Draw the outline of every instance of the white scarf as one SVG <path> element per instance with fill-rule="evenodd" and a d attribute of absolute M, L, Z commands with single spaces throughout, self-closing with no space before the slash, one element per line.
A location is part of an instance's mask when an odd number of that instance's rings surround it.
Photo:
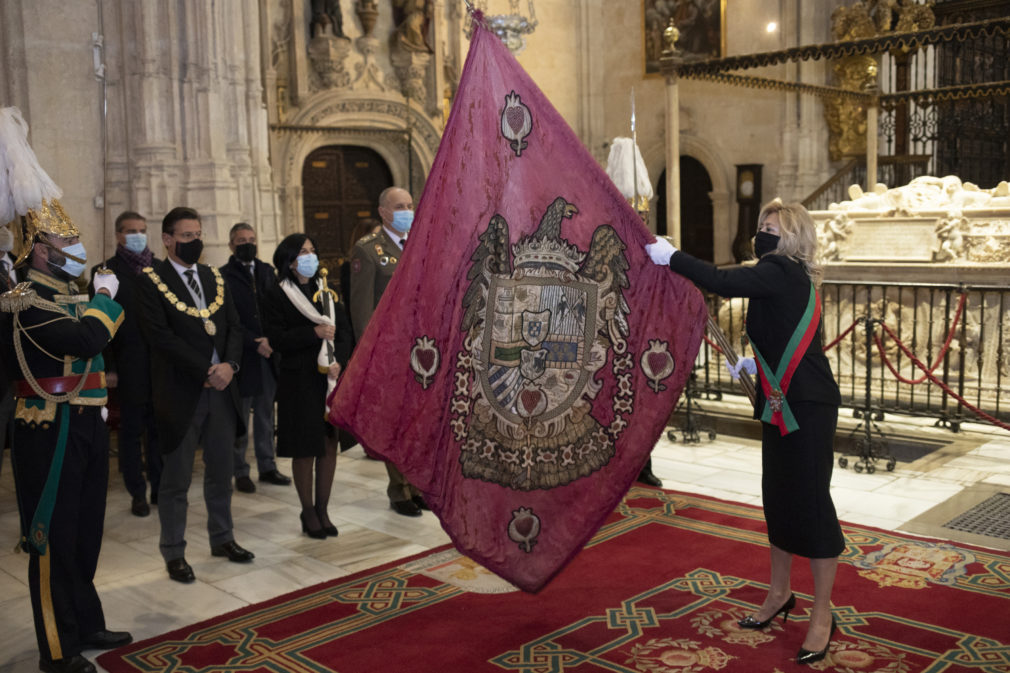
<path fill-rule="evenodd" d="M 285 278 L 280 283 L 281 288 L 296 309 L 306 318 L 316 324 L 335 326 L 334 303 L 330 303 L 328 314 L 321 314 L 307 298 L 296 284 L 289 279 Z M 317 360 L 317 364 L 321 372 L 327 372 L 331 363 L 330 353 L 336 352 L 333 339 L 325 339 L 321 345 Z M 328 377 L 327 397 L 335 386 L 335 380 Z"/>

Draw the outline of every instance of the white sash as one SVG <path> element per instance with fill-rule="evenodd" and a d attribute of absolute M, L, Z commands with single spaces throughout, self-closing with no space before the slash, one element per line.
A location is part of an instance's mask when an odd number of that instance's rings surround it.
<path fill-rule="evenodd" d="M 335 317 L 332 313 L 335 304 L 330 304 L 330 311 L 329 315 L 320 313 L 297 286 L 289 279 L 285 278 L 280 283 L 280 287 L 297 310 L 306 318 L 316 324 L 335 326 Z M 331 364 L 329 354 L 335 350 L 333 339 L 326 339 L 321 345 L 317 360 L 317 364 L 321 372 L 326 372 Z M 335 385 L 335 380 L 328 377 L 327 397 Z"/>

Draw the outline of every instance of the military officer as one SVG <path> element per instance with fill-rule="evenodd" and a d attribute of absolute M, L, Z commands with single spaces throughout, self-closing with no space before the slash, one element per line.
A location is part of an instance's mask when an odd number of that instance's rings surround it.
<path fill-rule="evenodd" d="M 94 665 L 80 654 L 86 649 L 108 649 L 132 642 L 130 633 L 108 631 L 94 580 L 102 539 L 109 466 L 108 432 L 102 414 L 107 398 L 102 353 L 123 321 L 123 309 L 113 300 L 119 283 L 113 273 L 95 274 L 95 299 L 81 293 L 74 282 L 85 268 L 86 254 L 77 229 L 54 198 L 27 212 L 21 224 L 25 247 L 16 265 L 28 264 L 27 280 L 0 297 L 3 312 L 2 349 L 7 371 L 11 372 L 16 399 L 12 459 L 23 533 L 21 547 L 29 553 L 29 585 L 42 671 L 84 673 L 95 671 Z"/>
<path fill-rule="evenodd" d="M 371 317 L 396 268 L 403 251 L 413 219 L 413 203 L 410 192 L 396 186 L 385 189 L 379 196 L 378 211 L 382 221 L 381 230 L 362 237 L 354 246 L 351 256 L 350 275 L 350 307 L 351 319 L 356 341 L 360 340 Z M 399 514 L 407 516 L 421 516 L 421 509 L 428 509 L 418 490 L 410 484 L 392 463 L 385 462 L 389 478 L 387 490 L 391 508 Z"/>

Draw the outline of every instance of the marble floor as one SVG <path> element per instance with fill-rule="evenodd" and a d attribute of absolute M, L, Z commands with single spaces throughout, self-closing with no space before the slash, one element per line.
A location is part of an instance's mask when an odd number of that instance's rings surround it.
<path fill-rule="evenodd" d="M 130 500 L 115 472 L 110 484 L 103 549 L 96 581 L 111 629 L 128 629 L 139 640 L 253 603 L 447 543 L 449 539 L 430 512 L 417 519 L 398 516 L 389 509 L 385 494 L 386 474 L 383 464 L 366 458 L 358 446 L 340 456 L 330 513 L 341 535 L 320 542 L 300 534 L 295 488 L 260 484 L 255 494 L 234 493 L 233 512 L 237 541 L 257 554 L 254 563 L 241 565 L 211 556 L 206 541 L 206 519 L 198 475 L 191 490 L 187 557 L 197 576 L 197 582 L 185 586 L 168 580 L 158 549 L 158 520 L 156 514 L 140 519 L 129 514 Z M 856 473 L 851 469 L 835 469 L 832 492 L 840 518 L 849 522 L 1010 550 L 1010 540 L 961 533 L 943 527 L 943 523 L 997 492 L 1010 493 L 1010 432 L 986 426 L 965 423 L 957 436 L 924 420 L 888 418 L 880 424 L 883 431 L 932 438 L 944 446 L 913 462 L 899 462 L 894 472 Z M 684 445 L 678 433 L 673 442 L 664 434 L 653 451 L 653 469 L 667 488 L 754 504 L 760 501 L 760 453 L 757 441 L 724 435 Z M 0 480 L 0 673 L 25 673 L 38 670 L 27 583 L 27 555 L 13 552 L 18 535 L 17 512 L 8 452 L 4 454 Z M 839 432 L 851 431 L 857 421 L 842 417 Z M 290 475 L 290 461 L 281 460 L 280 470 Z"/>

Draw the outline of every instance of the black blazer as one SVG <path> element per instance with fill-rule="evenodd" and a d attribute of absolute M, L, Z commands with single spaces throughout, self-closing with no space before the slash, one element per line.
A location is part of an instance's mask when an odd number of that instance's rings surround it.
<path fill-rule="evenodd" d="M 776 369 L 788 343 L 807 306 L 811 282 L 802 265 L 784 256 L 775 254 L 764 255 L 755 266 L 720 269 L 679 250 L 671 257 L 670 267 L 707 290 L 725 297 L 749 297 L 746 321 L 746 332 L 772 369 Z M 842 401 L 827 358 L 823 353 L 823 337 L 820 323 L 815 334 L 793 375 L 786 397 L 789 402 L 818 402 L 837 406 Z M 764 393 L 758 384 L 755 417 L 759 417 L 764 407 Z"/>
<path fill-rule="evenodd" d="M 150 368 L 150 356 L 148 347 L 141 328 L 139 290 L 141 276 L 133 274 L 126 262 L 116 255 L 106 261 L 105 266 L 115 273 L 119 281 L 119 287 L 115 299 L 124 309 L 124 319 L 115 337 L 103 353 L 107 372 L 118 374 L 118 391 L 124 396 L 139 404 L 149 401 L 151 397 Z M 94 298 L 94 276 L 100 264 L 92 268 L 88 292 Z M 157 265 L 160 261 L 155 258 L 152 263 Z"/>
<path fill-rule="evenodd" d="M 215 336 L 207 334 L 203 319 L 191 316 L 177 309 L 145 273 L 139 284 L 140 305 L 143 316 L 142 327 L 150 349 L 151 359 L 152 393 L 159 442 L 165 454 L 174 451 L 181 443 L 190 424 L 216 348 L 221 362 L 239 362 L 242 350 L 242 326 L 226 285 L 223 306 L 208 319 L 216 326 Z M 189 307 L 196 307 L 186 283 L 167 259 L 154 265 L 153 269 L 167 288 Z M 215 277 L 210 267 L 198 263 L 198 273 L 207 305 L 211 304 L 216 296 L 217 288 Z M 240 419 L 238 387 L 234 379 L 227 389 L 233 399 L 235 416 Z M 237 432 L 242 424 L 236 423 Z"/>
<path fill-rule="evenodd" d="M 256 339 L 265 336 L 262 324 L 262 306 L 263 298 L 277 283 L 275 272 L 272 266 L 259 260 L 254 260 L 254 273 L 250 273 L 247 266 L 232 255 L 227 263 L 220 270 L 233 300 L 243 328 L 243 347 L 238 378 L 240 397 L 251 397 L 261 394 L 263 390 L 262 369 L 259 365 L 259 361 L 262 357 L 257 351 Z"/>

